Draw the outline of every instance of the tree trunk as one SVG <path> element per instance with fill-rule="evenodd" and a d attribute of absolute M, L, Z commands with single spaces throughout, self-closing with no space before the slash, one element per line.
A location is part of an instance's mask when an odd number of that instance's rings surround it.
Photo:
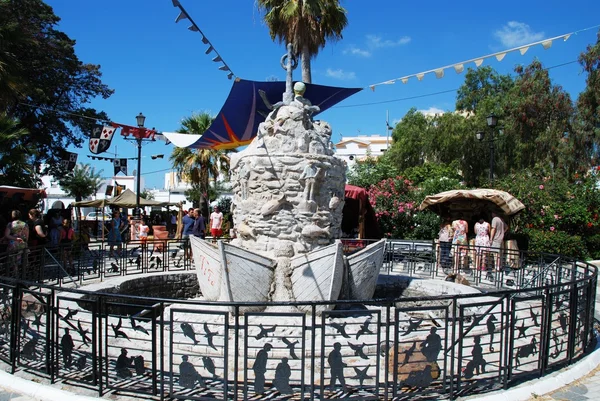
<path fill-rule="evenodd" d="M 301 56 L 301 61 L 302 77 L 302 81 L 305 83 L 312 83 L 312 79 L 310 59 L 311 58 L 307 46 L 302 47 Z"/>

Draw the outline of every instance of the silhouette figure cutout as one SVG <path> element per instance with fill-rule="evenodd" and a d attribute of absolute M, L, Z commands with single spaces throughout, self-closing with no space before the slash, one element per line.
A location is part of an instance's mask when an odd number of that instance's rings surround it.
<path fill-rule="evenodd" d="M 334 349 L 328 354 L 328 363 L 330 367 L 331 375 L 330 387 L 331 391 L 335 391 L 335 384 L 337 380 L 340 383 L 344 392 L 346 392 L 346 385 L 344 375 L 344 367 L 348 366 L 343 362 L 341 352 L 341 344 L 337 342 L 333 344 Z"/>
<path fill-rule="evenodd" d="M 61 347 L 62 351 L 63 363 L 65 368 L 70 368 L 73 362 L 72 356 L 72 352 L 74 348 L 74 343 L 68 328 L 63 331 L 65 332 L 61 340 Z"/>
<path fill-rule="evenodd" d="M 442 347 L 442 342 L 441 338 L 437 333 L 437 328 L 433 326 L 430 330 L 430 333 L 422 343 L 421 346 L 422 350 L 421 351 L 424 356 L 428 362 L 432 362 L 437 361 L 439 353 Z"/>
<path fill-rule="evenodd" d="M 474 345 L 471 353 L 472 359 L 467 365 L 464 371 L 464 376 L 468 379 L 472 378 L 474 374 L 485 373 L 485 367 L 487 363 L 483 357 L 483 349 L 480 343 L 481 341 L 480 336 L 474 336 Z"/>
<path fill-rule="evenodd" d="M 277 366 L 275 372 L 275 378 L 273 384 L 276 388 L 281 394 L 292 394 L 293 391 L 289 383 L 289 381 L 291 374 L 291 369 L 288 363 L 288 358 L 283 357 L 280 362 Z"/>
<path fill-rule="evenodd" d="M 122 347 L 121 352 L 116 362 L 115 369 L 118 377 L 125 378 L 129 378 L 133 376 L 129 368 L 131 367 L 133 358 L 129 358 L 127 355 L 128 353 L 127 349 L 123 348 Z"/>
<path fill-rule="evenodd" d="M 282 340 L 286 345 L 290 352 L 290 357 L 293 359 L 299 359 L 299 358 L 295 353 L 295 346 L 300 342 L 297 340 L 291 343 L 291 341 L 284 337 L 281 337 Z"/>
<path fill-rule="evenodd" d="M 208 356 L 203 356 L 202 359 L 204 368 L 210 373 L 212 374 L 213 380 L 217 378 L 215 366 L 214 361 Z"/>
<path fill-rule="evenodd" d="M 268 343 L 263 346 L 263 348 L 257 354 L 255 361 L 252 368 L 254 372 L 255 376 L 255 383 L 254 385 L 256 394 L 263 394 L 264 392 L 265 377 L 267 361 L 268 361 L 268 353 L 272 348 L 272 344 Z"/>
<path fill-rule="evenodd" d="M 346 329 L 346 323 L 341 323 L 343 324 L 337 323 L 331 323 L 330 326 L 334 328 L 342 337 L 346 338 L 350 338 L 350 337 L 346 332 L 345 327 Z"/>
<path fill-rule="evenodd" d="M 496 326 L 494 322 L 498 320 L 497 319 L 492 313 L 488 319 L 486 323 L 487 329 L 490 336 L 489 350 L 490 352 L 494 352 L 493 344 L 494 338 L 494 334 L 496 330 Z"/>
<path fill-rule="evenodd" d="M 38 358 L 38 354 L 36 348 L 38 341 L 38 339 L 34 337 L 30 340 L 23 346 L 22 355 L 26 358 L 32 360 L 37 360 Z"/>
<path fill-rule="evenodd" d="M 199 342 L 196 338 L 196 334 L 194 331 L 193 327 L 188 323 L 184 322 L 185 323 L 181 323 L 180 327 L 181 327 L 184 337 L 185 336 L 189 338 L 193 341 L 195 345 L 199 343 Z"/>
<path fill-rule="evenodd" d="M 190 389 L 194 388 L 197 381 L 201 386 L 205 386 L 204 380 L 200 374 L 196 370 L 192 363 L 188 362 L 188 358 L 187 354 L 182 356 L 182 361 L 179 366 L 180 376 L 179 380 L 179 384 L 183 387 Z"/>
<path fill-rule="evenodd" d="M 363 369 L 361 369 L 357 367 L 353 367 L 354 371 L 355 371 L 356 375 L 352 377 L 352 379 L 359 380 L 361 390 L 363 388 L 364 380 L 368 380 L 373 378 L 367 374 L 367 372 L 370 367 L 370 364 Z"/>

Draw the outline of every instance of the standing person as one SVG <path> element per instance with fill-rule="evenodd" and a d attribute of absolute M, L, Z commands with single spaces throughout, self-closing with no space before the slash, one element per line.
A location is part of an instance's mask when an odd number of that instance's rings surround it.
<path fill-rule="evenodd" d="M 438 234 L 438 237 L 440 249 L 440 263 L 442 268 L 446 269 L 451 267 L 450 252 L 452 245 L 453 231 L 450 217 L 447 216 L 442 219 L 440 226 L 440 230 Z"/>
<path fill-rule="evenodd" d="M 221 237 L 222 235 L 223 214 L 220 211 L 218 206 L 215 206 L 214 211 L 211 213 L 210 218 L 211 236 L 213 237 L 213 241 Z"/>
<path fill-rule="evenodd" d="M 74 348 L 74 343 L 72 338 L 70 334 L 70 330 L 67 328 L 65 328 L 65 333 L 61 339 L 61 343 L 63 362 L 65 368 L 70 368 L 73 361 L 72 357 L 72 353 Z"/>
<path fill-rule="evenodd" d="M 478 270 L 484 270 L 486 269 L 488 249 L 490 245 L 490 224 L 486 222 L 483 215 L 480 215 L 477 221 L 474 226 L 474 230 L 476 235 L 475 241 L 476 251 L 476 265 Z"/>
<path fill-rule="evenodd" d="M 18 269 L 22 264 L 24 253 L 27 248 L 29 233 L 28 224 L 21 220 L 21 212 L 17 210 L 12 210 L 11 215 L 12 221 L 7 224 L 5 231 L 4 238 L 9 241 L 7 249 L 8 253 L 13 255 L 10 256 L 9 263 L 15 275 L 19 274 Z"/>
<path fill-rule="evenodd" d="M 111 225 L 110 230 L 108 236 L 108 242 L 110 246 L 110 257 L 114 256 L 114 247 L 117 246 L 117 253 L 120 256 L 122 241 L 123 243 L 121 232 L 125 225 L 124 219 L 123 221 L 118 210 L 113 212 L 113 216 L 111 220 Z"/>
<path fill-rule="evenodd" d="M 335 342 L 333 347 L 335 348 L 329 353 L 328 358 L 328 363 L 330 367 L 331 377 L 330 386 L 330 390 L 333 391 L 335 390 L 335 384 L 338 380 L 342 386 L 343 391 L 346 392 L 346 386 L 344 374 L 344 368 L 348 365 L 343 362 L 342 358 L 341 349 L 341 345 L 339 342 Z"/>
<path fill-rule="evenodd" d="M 189 258 L 191 256 L 190 252 L 190 248 L 189 239 L 190 235 L 193 235 L 193 231 L 194 227 L 196 221 L 194 217 L 195 214 L 193 209 L 190 209 L 189 213 L 186 213 L 182 219 L 183 228 L 182 232 L 182 236 L 183 244 L 185 252 L 185 257 Z"/>
<path fill-rule="evenodd" d="M 62 217 L 58 211 L 51 216 L 50 221 L 50 246 L 55 247 L 59 246 L 61 235 L 60 231 L 62 226 Z"/>
<path fill-rule="evenodd" d="M 504 237 L 508 229 L 507 225 L 504 221 L 496 212 L 492 212 L 492 221 L 490 234 L 491 242 L 491 247 L 490 252 L 495 254 L 495 262 L 496 270 L 500 270 L 501 264 L 502 253 L 502 249 Z"/>
<path fill-rule="evenodd" d="M 29 247 L 34 247 L 46 244 L 48 237 L 44 225 L 40 211 L 36 209 L 31 209 L 28 213 L 29 219 L 28 224 L 30 233 L 28 243 Z"/>
<path fill-rule="evenodd" d="M 145 251 L 147 248 L 147 242 L 150 229 L 148 225 L 147 226 L 147 222 L 146 217 L 142 218 L 138 227 L 139 233 L 139 238 L 141 242 L 142 251 Z"/>
<path fill-rule="evenodd" d="M 172 212 L 170 218 L 170 226 L 169 231 L 170 235 L 175 235 L 177 228 L 177 217 L 176 212 Z"/>
<path fill-rule="evenodd" d="M 458 219 L 452 222 L 453 236 L 452 243 L 454 247 L 455 259 L 455 269 L 457 272 L 462 265 L 466 262 L 468 241 L 467 237 L 468 231 L 468 224 L 463 218 L 461 214 L 459 214 Z"/>
<path fill-rule="evenodd" d="M 72 244 L 75 234 L 73 229 L 70 224 L 69 220 L 65 218 L 62 223 L 62 230 L 60 230 L 61 236 L 60 243 L 62 250 L 62 255 L 63 263 L 70 275 L 74 273 L 74 267 L 72 253 Z"/>
<path fill-rule="evenodd" d="M 194 209 L 195 222 L 193 226 L 192 234 L 197 237 L 204 239 L 205 237 L 206 230 L 205 219 L 204 217 L 201 213 L 200 209 L 196 208 L 198 209 Z"/>

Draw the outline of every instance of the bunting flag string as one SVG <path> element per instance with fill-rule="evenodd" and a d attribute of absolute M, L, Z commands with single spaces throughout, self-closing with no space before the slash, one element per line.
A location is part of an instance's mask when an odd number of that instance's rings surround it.
<path fill-rule="evenodd" d="M 137 139 L 147 139 L 154 140 L 157 133 L 155 129 L 149 129 L 141 127 L 137 127 L 111 122 L 112 127 L 119 128 L 121 129 L 121 136 L 127 137 L 130 135 Z"/>
<path fill-rule="evenodd" d="M 444 77 L 445 70 L 452 68 L 455 72 L 459 74 L 463 72 L 465 68 L 465 64 L 474 63 L 476 67 L 480 67 L 486 59 L 494 57 L 499 62 L 503 60 L 507 54 L 518 51 L 523 55 L 533 46 L 540 45 L 546 50 L 550 48 L 554 41 L 561 39 L 567 41 L 571 36 L 582 32 L 600 27 L 600 25 L 597 25 L 569 33 L 531 43 L 513 48 L 474 58 L 456 63 L 409 75 L 366 86 L 374 91 L 377 86 L 394 84 L 399 81 L 406 85 L 410 78 L 415 78 L 419 81 L 423 80 L 426 75 L 434 73 L 436 78 L 440 79 Z"/>
<path fill-rule="evenodd" d="M 93 156 L 87 155 L 87 157 L 92 159 L 93 160 L 108 161 L 112 163 L 113 163 L 116 158 L 108 157 Z M 132 157 L 128 158 L 117 158 L 120 159 L 133 160 L 137 160 L 137 157 Z"/>
<path fill-rule="evenodd" d="M 208 47 L 205 52 L 206 56 L 213 52 L 217 55 L 212 60 L 213 62 L 222 63 L 222 65 L 217 69 L 227 72 L 227 78 L 231 80 L 235 75 L 207 37 L 199 28 L 178 0 L 172 0 L 173 6 L 179 8 L 180 12 L 175 21 L 177 23 L 182 20 L 188 19 L 192 25 L 187 28 L 193 32 L 197 32 L 201 34 L 203 44 L 208 45 Z"/>

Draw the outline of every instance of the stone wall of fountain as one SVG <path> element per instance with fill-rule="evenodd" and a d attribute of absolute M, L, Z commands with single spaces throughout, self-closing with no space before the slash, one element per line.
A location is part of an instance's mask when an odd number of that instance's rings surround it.
<path fill-rule="evenodd" d="M 306 98 L 297 93 L 290 105 L 282 105 L 271 112 L 264 123 L 260 124 L 257 137 L 245 150 L 231 156 L 231 168 L 234 197 L 232 204 L 234 222 L 238 235 L 233 244 L 272 258 L 288 258 L 310 252 L 324 245 L 328 245 L 341 236 L 341 227 L 346 167 L 343 161 L 333 156 L 332 131 L 328 123 L 321 121 L 313 121 L 311 116 L 315 109 Z"/>

